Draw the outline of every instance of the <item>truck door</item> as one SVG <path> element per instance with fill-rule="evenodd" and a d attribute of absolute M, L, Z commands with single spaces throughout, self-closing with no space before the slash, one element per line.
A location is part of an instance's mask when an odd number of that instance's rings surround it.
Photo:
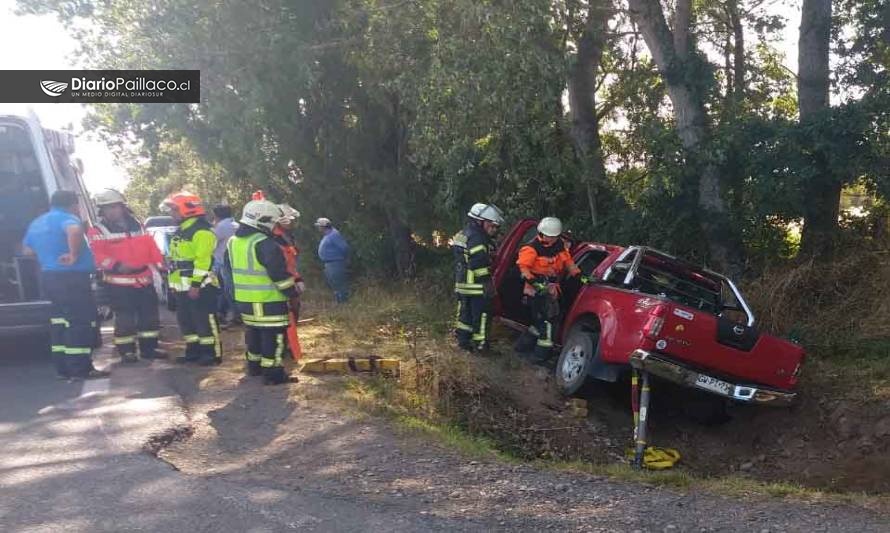
<path fill-rule="evenodd" d="M 531 219 L 524 219 L 515 224 L 499 245 L 498 252 L 495 258 L 494 282 L 497 289 L 497 295 L 495 301 L 495 311 L 497 315 L 524 325 L 530 325 L 530 311 L 522 302 L 523 282 L 516 262 L 520 247 L 532 241 L 536 235 L 537 220 Z"/>

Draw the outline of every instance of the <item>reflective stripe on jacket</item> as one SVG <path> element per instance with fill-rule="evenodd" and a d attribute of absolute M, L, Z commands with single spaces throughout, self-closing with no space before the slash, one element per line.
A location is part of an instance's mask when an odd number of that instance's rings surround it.
<path fill-rule="evenodd" d="M 462 295 L 479 296 L 484 295 L 484 284 L 490 280 L 491 274 L 491 256 L 492 250 L 491 239 L 477 222 L 469 222 L 465 228 L 459 232 L 452 238 L 451 242 L 455 263 L 455 292 Z"/>
<path fill-rule="evenodd" d="M 169 258 L 172 267 L 169 277 L 169 287 L 175 291 L 182 292 L 188 291 L 192 287 L 198 288 L 208 285 L 218 286 L 218 282 L 212 271 L 213 263 L 213 254 L 216 244 L 216 237 L 209 223 L 202 217 L 193 217 L 183 221 L 170 241 Z"/>
<path fill-rule="evenodd" d="M 235 236 L 230 239 L 227 246 L 229 259 L 232 269 L 235 301 L 245 303 L 256 303 L 285 302 L 288 298 L 282 291 L 294 286 L 295 282 L 293 277 L 277 282 L 273 281 L 266 268 L 259 260 L 257 256 L 257 245 L 270 237 L 262 233 L 255 233 L 248 236 Z"/>
<path fill-rule="evenodd" d="M 104 282 L 114 285 L 140 287 L 153 285 L 153 275 L 150 266 L 157 266 L 163 264 L 163 258 L 153 238 L 145 233 L 140 223 L 132 217 L 128 222 L 126 231 L 114 231 L 105 223 L 98 223 L 87 230 L 87 238 L 94 257 L 97 268 L 102 272 Z M 142 271 L 135 273 L 123 273 L 118 270 L 123 266 L 134 268 L 142 267 Z"/>
<path fill-rule="evenodd" d="M 548 246 L 538 237 L 530 244 L 524 246 L 520 249 L 517 261 L 522 277 L 526 280 L 527 284 L 539 278 L 545 278 L 549 282 L 558 282 L 564 274 L 577 275 L 579 271 L 570 255 L 565 242 L 561 239 L 557 239 L 554 243 Z"/>

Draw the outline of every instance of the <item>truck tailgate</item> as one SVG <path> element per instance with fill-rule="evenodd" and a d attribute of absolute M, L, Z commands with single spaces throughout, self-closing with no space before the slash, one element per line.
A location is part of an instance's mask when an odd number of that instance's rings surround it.
<path fill-rule="evenodd" d="M 714 375 L 720 375 L 751 383 L 756 383 L 787 390 L 795 387 L 799 368 L 804 356 L 804 350 L 800 346 L 767 334 L 758 334 L 741 325 L 736 326 L 728 325 L 738 336 L 751 335 L 746 347 L 741 342 L 733 344 L 732 339 L 725 339 L 725 332 L 718 337 L 718 318 L 711 314 L 676 305 L 672 305 L 666 316 L 656 347 L 659 352 L 697 367 L 710 370 Z M 723 329 L 728 328 L 724 322 Z"/>

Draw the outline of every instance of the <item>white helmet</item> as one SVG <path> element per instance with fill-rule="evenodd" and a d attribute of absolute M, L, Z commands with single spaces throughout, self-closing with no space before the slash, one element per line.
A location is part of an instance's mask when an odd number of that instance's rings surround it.
<path fill-rule="evenodd" d="M 101 191 L 94 195 L 94 202 L 97 207 L 100 207 L 119 203 L 126 204 L 126 199 L 123 194 L 116 190 L 108 188 Z"/>
<path fill-rule="evenodd" d="M 493 204 L 477 203 L 472 206 L 467 214 L 470 218 L 481 221 L 488 221 L 498 225 L 502 225 L 504 221 L 501 211 Z"/>
<path fill-rule="evenodd" d="M 282 223 L 292 223 L 301 216 L 300 212 L 287 204 L 278 204 L 278 206 L 282 212 Z"/>
<path fill-rule="evenodd" d="M 240 223 L 261 230 L 271 231 L 284 215 L 281 208 L 277 205 L 267 200 L 254 200 L 249 202 L 244 206 Z"/>
<path fill-rule="evenodd" d="M 562 222 L 557 217 L 544 217 L 539 223 L 536 230 L 541 234 L 551 237 L 559 237 L 563 232 Z"/>
<path fill-rule="evenodd" d="M 332 227 L 332 223 L 330 219 L 323 217 L 317 219 L 313 226 L 326 228 L 328 227 Z"/>

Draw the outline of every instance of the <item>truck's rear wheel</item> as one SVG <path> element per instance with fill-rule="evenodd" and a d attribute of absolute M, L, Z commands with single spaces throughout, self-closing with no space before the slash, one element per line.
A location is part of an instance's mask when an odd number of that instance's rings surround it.
<path fill-rule="evenodd" d="M 596 355 L 596 350 L 599 340 L 599 328 L 589 323 L 580 323 L 573 326 L 566 338 L 556 366 L 556 383 L 561 393 L 566 396 L 574 395 L 582 388 L 587 380 L 589 370 Z"/>

